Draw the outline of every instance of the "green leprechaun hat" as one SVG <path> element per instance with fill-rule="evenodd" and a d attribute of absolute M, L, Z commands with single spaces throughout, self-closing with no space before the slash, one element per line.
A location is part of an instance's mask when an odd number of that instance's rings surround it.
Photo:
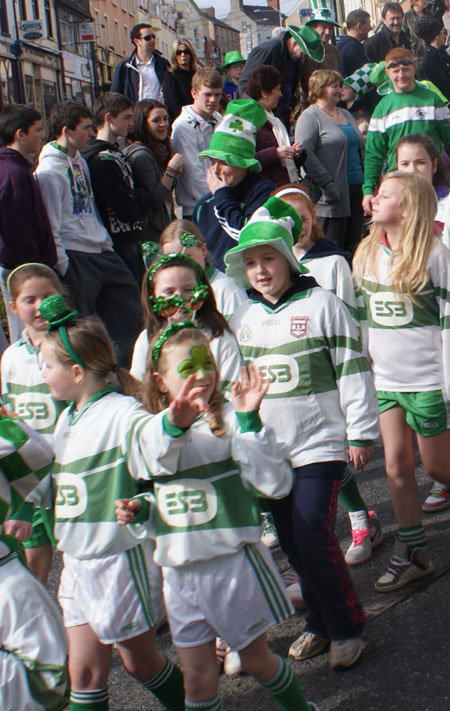
<path fill-rule="evenodd" d="M 222 64 L 221 71 L 222 71 L 227 67 L 233 64 L 238 63 L 244 63 L 246 61 L 240 52 L 236 50 L 234 50 L 225 54 L 224 61 L 223 66 Z"/>
<path fill-rule="evenodd" d="M 253 172 L 258 172 L 262 169 L 259 161 L 255 158 L 256 138 L 256 133 L 267 121 L 266 112 L 258 102 L 252 99 L 239 99 L 228 102 L 223 119 L 212 135 L 208 149 L 197 154 L 200 160 L 207 157 L 223 161 L 229 165 L 247 169 Z"/>
<path fill-rule="evenodd" d="M 373 85 L 371 81 L 371 71 L 376 67 L 376 63 L 366 63 L 352 74 L 344 79 L 343 83 L 351 88 L 355 93 L 355 101 L 361 99 L 369 90 Z"/>
<path fill-rule="evenodd" d="M 227 267 L 226 274 L 233 279 L 237 285 L 244 289 L 250 288 L 243 262 L 243 254 L 245 250 L 258 246 L 271 246 L 284 256 L 295 273 L 308 273 L 308 269 L 299 263 L 292 251 L 293 246 L 301 233 L 303 225 L 300 217 L 294 208 L 277 197 L 271 197 L 259 208 L 254 213 L 244 228 L 240 231 L 238 245 L 225 253 L 224 260 Z"/>
<path fill-rule="evenodd" d="M 287 29 L 291 36 L 301 48 L 306 55 L 315 61 L 320 63 L 324 60 L 325 52 L 321 38 L 314 28 L 306 26 L 300 27 L 289 25 Z"/>
<path fill-rule="evenodd" d="M 312 13 L 305 25 L 306 26 L 314 22 L 321 22 L 333 25 L 340 28 L 342 26 L 336 21 L 336 17 L 334 9 L 330 3 L 326 0 L 311 0 L 311 5 Z"/>

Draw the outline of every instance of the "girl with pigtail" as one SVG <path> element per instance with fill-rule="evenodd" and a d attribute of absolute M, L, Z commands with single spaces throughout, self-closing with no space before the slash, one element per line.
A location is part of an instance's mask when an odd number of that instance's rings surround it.
<path fill-rule="evenodd" d="M 38 309 L 49 325 L 41 346 L 43 376 L 54 399 L 72 401 L 59 417 L 54 434 L 55 461 L 52 472 L 55 515 L 55 533 L 64 561 L 58 596 L 69 641 L 69 669 L 71 681 L 70 709 L 100 711 L 108 709 L 107 685 L 111 662 L 112 646 L 116 648 L 128 673 L 140 681 L 169 711 L 184 711 L 183 679 L 180 669 L 158 652 L 155 640 L 156 624 L 161 612 L 161 572 L 153 561 L 153 543 L 149 540 L 139 541 L 130 531 L 117 525 L 114 514 L 114 501 L 117 497 L 137 495 L 139 479 L 150 479 L 147 454 L 151 446 L 148 427 L 152 417 L 135 398 L 141 385 L 117 363 L 112 345 L 101 322 L 96 318 L 79 318 L 77 312 L 69 310 L 60 295 L 45 298 Z"/>
<path fill-rule="evenodd" d="M 126 498 L 116 501 L 118 523 L 131 526 L 149 516 L 156 536 L 155 561 L 163 567 L 164 595 L 173 642 L 182 663 L 185 682 L 185 711 L 204 709 L 218 711 L 222 708 L 218 693 L 218 671 L 214 640 L 218 634 L 240 654 L 243 671 L 255 677 L 281 708 L 291 711 L 314 711 L 316 706 L 306 701 L 291 668 L 284 660 L 271 653 L 267 645 L 265 633 L 271 626 L 287 618 L 293 611 L 282 582 L 268 551 L 260 541 L 260 516 L 256 496 L 281 498 L 291 490 L 293 476 L 284 448 L 279 446 L 272 429 L 261 422 L 258 409 L 269 386 L 257 368 L 241 369 L 240 379 L 231 387 L 231 403 L 222 404 L 219 382 L 220 377 L 206 335 L 191 320 L 168 325 L 152 343 L 143 390 L 144 401 L 156 414 L 149 424 L 151 443 L 149 464 L 154 484 L 154 496 L 151 500 Z"/>
<path fill-rule="evenodd" d="M 181 251 L 165 255 L 154 262 L 147 272 L 142 284 L 142 302 L 144 310 L 144 329 L 139 336 L 135 345 L 130 373 L 136 378 L 142 380 L 145 373 L 149 343 L 163 326 L 188 319 L 194 321 L 206 334 L 219 371 L 221 384 L 224 389 L 229 389 L 232 382 L 238 380 L 242 363 L 237 342 L 224 317 L 217 309 L 214 293 L 204 271 L 197 261 Z M 181 243 L 184 249 L 192 245 L 194 235 L 186 234 Z"/>

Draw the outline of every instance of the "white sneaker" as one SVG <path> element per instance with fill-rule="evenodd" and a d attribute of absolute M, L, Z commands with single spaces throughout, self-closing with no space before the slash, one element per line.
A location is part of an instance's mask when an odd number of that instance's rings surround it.
<path fill-rule="evenodd" d="M 328 657 L 328 663 L 331 668 L 347 668 L 353 665 L 360 657 L 364 648 L 364 645 L 360 637 L 345 640 L 331 641 Z"/>
<path fill-rule="evenodd" d="M 263 521 L 263 530 L 261 540 L 266 547 L 270 549 L 275 547 L 279 545 L 276 529 L 273 520 L 271 513 L 263 513 L 261 514 Z"/>
<path fill-rule="evenodd" d="M 242 671 L 242 666 L 240 656 L 238 652 L 229 650 L 226 654 L 223 665 L 224 673 L 228 676 L 232 676 L 238 674 Z"/>
<path fill-rule="evenodd" d="M 352 543 L 347 551 L 345 558 L 347 565 L 351 566 L 360 565 L 368 561 L 372 554 L 373 549 L 383 542 L 383 534 L 379 520 L 374 511 L 370 511 L 368 514 L 364 511 L 349 512 L 349 516 L 352 529 Z"/>

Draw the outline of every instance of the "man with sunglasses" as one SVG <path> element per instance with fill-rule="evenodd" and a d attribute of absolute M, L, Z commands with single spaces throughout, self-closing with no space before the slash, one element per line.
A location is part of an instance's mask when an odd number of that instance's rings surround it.
<path fill-rule="evenodd" d="M 376 106 L 370 122 L 366 143 L 364 168 L 363 205 L 366 214 L 372 214 L 372 201 L 375 189 L 379 182 L 385 160 L 387 162 L 386 173 L 396 169 L 396 145 L 400 137 L 411 134 L 421 133 L 431 137 L 441 155 L 441 141 L 447 153 L 450 151 L 450 109 L 436 93 L 415 80 L 416 65 L 412 53 L 407 49 L 399 47 L 388 52 L 385 59 L 386 65 L 386 73 L 390 82 L 379 87 L 379 93 L 384 96 Z"/>
<path fill-rule="evenodd" d="M 116 68 L 110 90 L 126 95 L 135 103 L 143 99 L 160 99 L 162 83 L 170 65 L 168 61 L 156 50 L 156 39 L 155 32 L 149 24 L 141 23 L 132 28 L 130 34 L 131 41 L 135 46 L 135 50 L 129 58 L 122 60 Z"/>

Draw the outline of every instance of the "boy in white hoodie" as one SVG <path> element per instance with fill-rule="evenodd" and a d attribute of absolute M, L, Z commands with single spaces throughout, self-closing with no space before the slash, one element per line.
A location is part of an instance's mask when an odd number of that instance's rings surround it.
<path fill-rule="evenodd" d="M 118 348 L 118 360 L 126 368 L 130 364 L 133 346 L 139 332 L 142 319 L 138 287 L 125 263 L 113 250 L 111 239 L 100 218 L 93 196 L 88 166 L 78 151 L 86 148 L 93 134 L 90 111 L 84 106 L 72 101 L 64 101 L 54 106 L 50 114 L 47 127 L 47 142 L 41 151 L 36 174 L 54 235 L 58 258 L 58 271 L 63 275 L 77 309 L 84 315 L 97 315 L 103 320 L 111 338 Z"/>

